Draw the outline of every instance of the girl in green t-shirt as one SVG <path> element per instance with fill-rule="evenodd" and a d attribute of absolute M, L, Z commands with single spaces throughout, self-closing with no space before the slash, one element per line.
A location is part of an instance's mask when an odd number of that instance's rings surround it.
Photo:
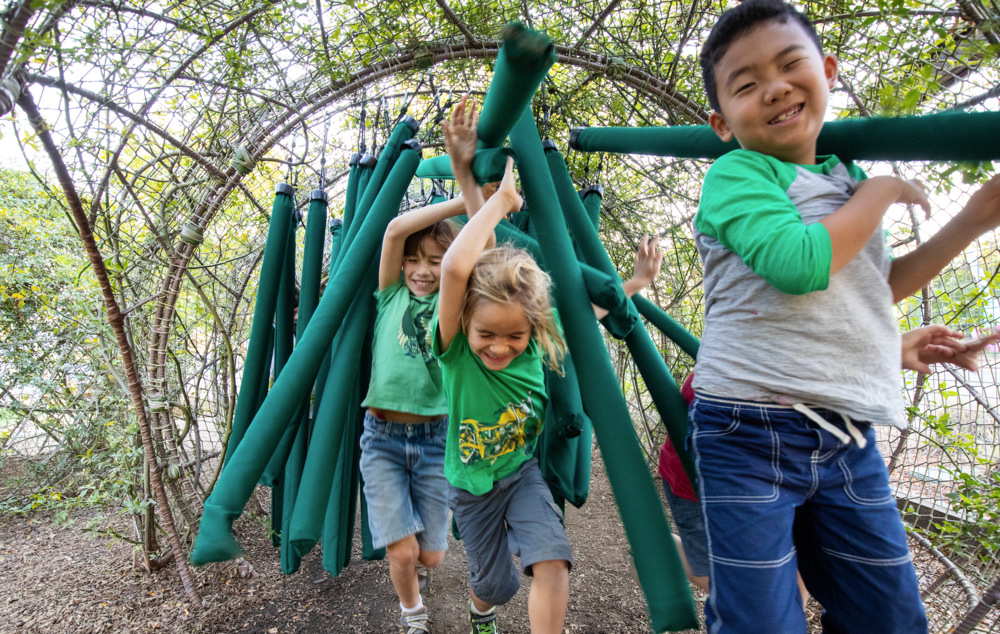
<path fill-rule="evenodd" d="M 495 605 L 506 603 L 518 591 L 518 574 L 509 553 L 508 544 L 519 554 L 525 573 L 534 576 L 529 595 L 529 618 L 533 633 L 561 632 L 568 599 L 568 577 L 572 556 L 560 514 L 542 478 L 534 452 L 546 408 L 543 362 L 560 371 L 566 351 L 550 301 L 550 279 L 526 252 L 508 246 L 487 250 L 495 227 L 505 215 L 521 208 L 521 198 L 514 187 L 513 162 L 510 158 L 499 189 L 462 230 L 443 259 L 434 353 L 440 359 L 449 412 L 449 431 L 444 473 L 452 487 L 451 506 L 468 555 L 472 590 L 470 617 L 473 633 L 495 631 Z"/>
<path fill-rule="evenodd" d="M 466 213 L 472 218 L 494 188 L 489 186 L 481 190 L 472 177 L 471 164 L 476 142 L 476 115 L 464 96 L 453 112 L 451 121 L 442 124 L 457 181 L 463 186 L 464 196 L 400 215 L 388 224 L 382 245 L 370 385 L 362 406 L 367 408 L 361 440 L 361 470 L 374 548 L 386 548 L 390 566 L 390 577 L 400 601 L 402 631 L 406 634 L 428 633 L 428 615 L 420 593 L 426 582 L 428 569 L 438 566 L 447 550 L 448 488 L 444 467 L 448 409 L 443 390 L 441 368 L 432 353 L 431 323 L 436 313 L 442 258 L 458 231 L 449 218 Z"/>

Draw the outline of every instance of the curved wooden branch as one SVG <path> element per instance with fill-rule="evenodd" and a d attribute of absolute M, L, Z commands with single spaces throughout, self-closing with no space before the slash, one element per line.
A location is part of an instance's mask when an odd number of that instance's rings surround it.
<path fill-rule="evenodd" d="M 604 21 L 615 7 L 617 7 L 621 0 L 612 0 L 580 38 L 572 48 L 574 50 L 579 49 L 583 44 Z"/>
<path fill-rule="evenodd" d="M 34 13 L 30 0 L 22 0 L 10 22 L 4 24 L 2 36 L 0 40 L 0 78 L 2 78 L 18 42 L 23 36 L 28 22 Z"/>
<path fill-rule="evenodd" d="M 436 0 L 438 5 L 440 6 L 445 15 L 459 30 L 467 39 L 469 43 L 477 44 L 477 39 L 472 33 L 467 24 L 451 9 L 446 0 Z"/>
<path fill-rule="evenodd" d="M 200 165 L 214 177 L 223 180 L 227 178 L 226 174 L 199 153 L 186 145 L 168 132 L 146 119 L 120 106 L 108 98 L 54 78 L 29 72 L 27 75 L 29 82 L 61 89 L 103 106 L 145 128 L 162 138 Z"/>
<path fill-rule="evenodd" d="M 103 258 L 88 224 L 82 204 L 68 170 L 30 93 L 27 89 L 21 95 L 18 104 L 25 113 L 50 159 L 69 206 L 79 228 L 79 233 L 103 296 L 109 322 L 116 337 L 128 381 L 128 385 L 137 417 L 147 461 L 150 465 L 150 474 L 157 501 L 157 511 L 168 536 L 171 549 L 174 553 L 184 588 L 190 600 L 196 605 L 201 605 L 201 599 L 194 584 L 183 547 L 178 536 L 155 452 L 149 423 L 144 405 L 142 385 L 136 371 L 134 357 L 125 329 L 124 318 L 114 294 Z"/>

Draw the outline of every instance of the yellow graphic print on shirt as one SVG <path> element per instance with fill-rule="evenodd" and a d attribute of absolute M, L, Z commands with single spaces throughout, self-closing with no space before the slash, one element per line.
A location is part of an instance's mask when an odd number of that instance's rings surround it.
<path fill-rule="evenodd" d="M 499 457 L 524 449 L 526 445 L 531 446 L 539 434 L 541 421 L 533 409 L 529 394 L 529 398 L 524 398 L 518 403 L 508 403 L 506 408 L 497 411 L 499 418 L 495 423 L 483 423 L 470 419 L 462 420 L 459 430 L 459 449 L 462 462 L 468 466 L 487 460 L 493 465 Z"/>

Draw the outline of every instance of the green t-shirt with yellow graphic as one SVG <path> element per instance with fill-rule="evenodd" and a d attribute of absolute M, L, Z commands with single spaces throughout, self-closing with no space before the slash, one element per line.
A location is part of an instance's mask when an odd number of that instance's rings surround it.
<path fill-rule="evenodd" d="M 413 297 L 401 277 L 387 288 L 376 292 L 377 310 L 373 341 L 373 356 L 371 378 L 367 396 L 362 406 L 428 416 L 444 415 L 447 411 L 440 366 L 432 353 L 431 323 L 437 313 L 438 293 L 423 297 Z"/>
<path fill-rule="evenodd" d="M 433 353 L 440 360 L 444 387 L 448 404 L 449 425 L 445 457 L 445 476 L 452 485 L 476 495 L 483 495 L 492 489 L 494 482 L 511 474 L 533 455 L 542 428 L 547 401 L 544 380 L 542 353 L 536 340 L 532 338 L 526 350 L 501 371 L 490 371 L 471 350 L 466 334 L 459 332 L 442 355 L 437 336 L 433 342 Z M 431 324 L 431 333 L 437 333 L 437 317 Z"/>

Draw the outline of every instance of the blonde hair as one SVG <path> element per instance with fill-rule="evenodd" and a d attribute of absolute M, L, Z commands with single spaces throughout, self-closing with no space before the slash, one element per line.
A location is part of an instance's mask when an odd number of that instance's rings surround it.
<path fill-rule="evenodd" d="M 470 276 L 460 319 L 461 330 L 467 334 L 472 313 L 484 302 L 521 306 L 532 328 L 532 335 L 542 348 L 546 364 L 553 370 L 563 376 L 562 367 L 567 348 L 557 324 L 550 300 L 551 279 L 538 265 L 529 253 L 510 244 L 505 244 L 482 253 Z"/>

